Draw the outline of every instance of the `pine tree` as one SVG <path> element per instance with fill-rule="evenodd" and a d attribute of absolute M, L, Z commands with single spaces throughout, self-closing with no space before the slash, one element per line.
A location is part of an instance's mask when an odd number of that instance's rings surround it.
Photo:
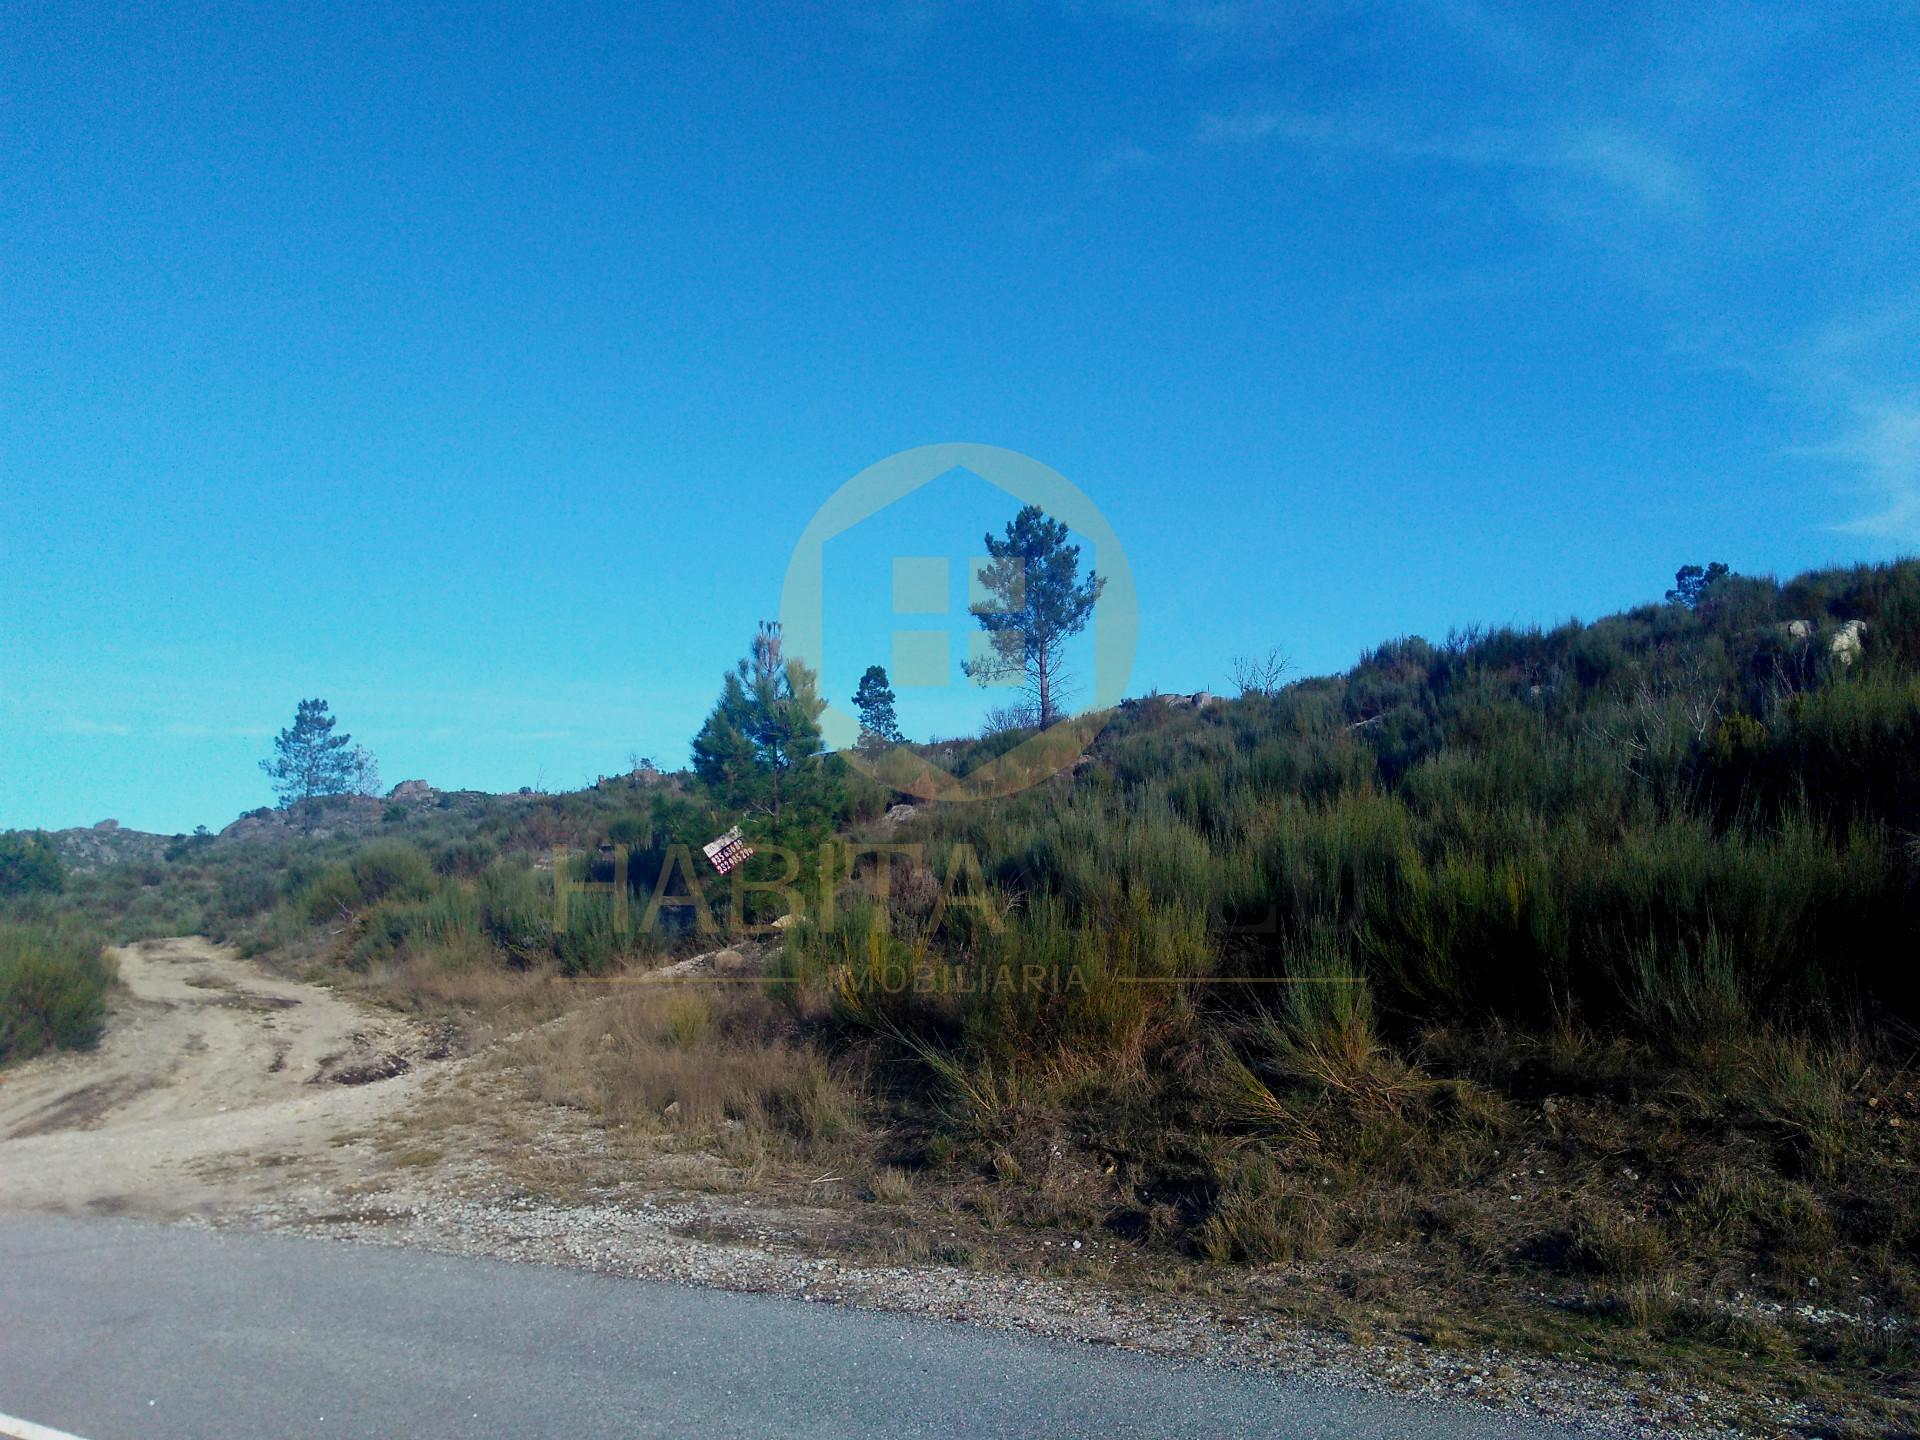
<path fill-rule="evenodd" d="M 895 711 L 895 695 L 890 686 L 887 673 L 883 666 L 875 665 L 869 667 L 861 678 L 853 699 L 860 718 L 861 730 L 859 745 L 862 749 L 874 749 L 903 742 Z"/>
<path fill-rule="evenodd" d="M 1083 630 L 1105 585 L 1105 578 L 1090 573 L 1083 581 L 1078 574 L 1079 547 L 1068 543 L 1066 525 L 1047 516 L 1037 505 L 1023 507 L 999 540 L 989 533 L 984 540 L 992 562 L 977 573 L 992 598 L 970 607 L 993 644 L 993 655 L 963 664 L 963 671 L 982 685 L 1018 678 L 1026 710 L 1040 727 L 1049 726 L 1062 716 L 1069 681 L 1064 658 L 1067 640 Z"/>
<path fill-rule="evenodd" d="M 790 770 L 819 751 L 822 737 L 818 722 L 826 703 L 818 696 L 816 678 L 809 666 L 783 656 L 779 623 L 763 621 L 747 655 L 724 677 L 722 694 L 692 745 L 694 768 L 699 776 L 735 805 L 764 805 L 776 820 L 780 818 Z"/>
<path fill-rule="evenodd" d="M 1703 568 L 1697 565 L 1684 565 L 1676 571 L 1675 586 L 1666 593 L 1668 603 L 1678 604 L 1689 610 L 1696 610 L 1718 583 L 1731 577 L 1732 572 L 1726 564 L 1716 561 Z"/>
<path fill-rule="evenodd" d="M 300 700 L 293 724 L 274 738 L 274 757 L 260 761 L 262 770 L 269 776 L 282 807 L 319 796 L 353 793 L 369 784 L 378 787 L 377 770 L 372 756 L 362 748 L 351 747 L 351 735 L 334 733 L 337 723 L 324 699 Z"/>

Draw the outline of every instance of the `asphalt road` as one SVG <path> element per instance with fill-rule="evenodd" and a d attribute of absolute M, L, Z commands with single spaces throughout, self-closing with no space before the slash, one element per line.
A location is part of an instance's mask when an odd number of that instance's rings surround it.
<path fill-rule="evenodd" d="M 1366 1397 L 1336 1389 L 911 1318 L 383 1247 L 171 1228 L 114 1220 L 0 1216 L 0 1413 L 93 1440 L 166 1440 L 170 1437 L 715 1436 L 1128 1436 L 1445 1437 L 1469 1440 L 1570 1435 L 1561 1429 Z"/>

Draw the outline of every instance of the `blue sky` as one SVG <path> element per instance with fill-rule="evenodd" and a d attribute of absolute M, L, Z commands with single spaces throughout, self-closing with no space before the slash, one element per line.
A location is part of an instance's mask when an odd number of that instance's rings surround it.
<path fill-rule="evenodd" d="M 1600 614 L 1657 595 L 1686 560 L 1781 572 L 1920 549 L 1920 17 L 1911 5 L 1811 7 L 1105 3 L 472 7 L 49 7 L 26 0 L 0 24 L 0 824 L 219 825 L 269 796 L 254 763 L 301 696 L 324 695 L 394 783 L 570 787 L 642 754 L 679 764 L 729 662 L 777 605 L 788 555 L 816 507 L 849 476 L 895 450 L 941 440 L 987 441 L 1038 457 L 1090 494 L 1128 548 L 1143 628 L 1131 690 L 1221 687 L 1234 655 L 1282 644 L 1306 671 L 1337 669 L 1387 635 Z M 964 559 L 1015 505 L 964 477 L 890 544 Z M 885 664 L 895 617 L 861 606 L 826 678 L 843 704 L 868 653 Z M 958 730 L 992 698 L 948 689 L 901 694 L 909 733 Z"/>

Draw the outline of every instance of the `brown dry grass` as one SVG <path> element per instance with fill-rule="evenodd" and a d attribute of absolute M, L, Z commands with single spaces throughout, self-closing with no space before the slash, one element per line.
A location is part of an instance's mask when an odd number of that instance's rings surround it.
<path fill-rule="evenodd" d="M 797 1159 L 825 1155 L 858 1136 L 864 1089 L 856 1068 L 834 1066 L 800 1035 L 786 1011 L 756 988 L 730 987 L 707 990 L 639 984 L 622 987 L 557 1024 L 528 1035 L 519 1047 L 519 1064 L 535 1099 L 589 1111 L 609 1127 L 680 1135 L 699 1140 L 726 1140 L 735 1155 L 764 1145 L 775 1157 Z"/>
<path fill-rule="evenodd" d="M 582 988 L 548 970 L 518 970 L 498 966 L 450 963 L 450 957 L 428 950 L 375 968 L 357 981 L 344 971 L 329 976 L 336 984 L 350 984 L 381 1003 L 425 1019 L 454 1021 L 473 1044 L 553 1019 L 582 1001 Z"/>

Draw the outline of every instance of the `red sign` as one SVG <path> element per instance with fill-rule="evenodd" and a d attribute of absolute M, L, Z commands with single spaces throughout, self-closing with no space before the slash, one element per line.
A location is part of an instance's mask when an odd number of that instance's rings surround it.
<path fill-rule="evenodd" d="M 740 828 L 736 826 L 703 847 L 703 852 L 720 874 L 726 874 L 752 856 L 754 852 L 743 841 Z"/>

